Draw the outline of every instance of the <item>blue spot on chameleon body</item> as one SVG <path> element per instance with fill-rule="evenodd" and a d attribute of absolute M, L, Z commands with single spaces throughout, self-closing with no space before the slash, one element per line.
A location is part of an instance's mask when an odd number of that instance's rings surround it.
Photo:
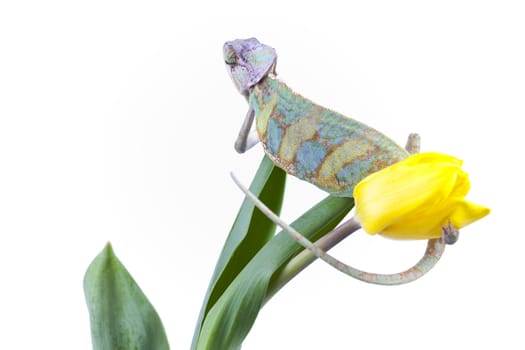
<path fill-rule="evenodd" d="M 327 152 L 326 147 L 318 142 L 304 142 L 301 146 L 297 152 L 296 157 L 296 161 L 295 168 L 297 175 L 297 177 L 305 179 L 310 178 L 316 175 L 316 171 L 319 166 L 323 160 Z"/>
<path fill-rule="evenodd" d="M 285 125 L 290 125 L 296 123 L 303 117 L 309 113 L 313 107 L 313 103 L 301 97 L 296 95 L 289 89 L 285 86 L 281 86 L 279 90 L 279 98 L 278 103 L 274 112 L 282 116 L 282 120 Z"/>
<path fill-rule="evenodd" d="M 268 122 L 267 139 L 267 151 L 274 156 L 278 156 L 279 147 L 281 143 L 283 131 L 281 127 L 278 122 L 274 118 L 270 118 Z"/>
<path fill-rule="evenodd" d="M 356 185 L 360 181 L 371 173 L 371 169 L 373 165 L 372 160 L 365 160 L 355 159 L 352 163 L 345 166 L 336 174 L 336 178 L 338 182 Z"/>

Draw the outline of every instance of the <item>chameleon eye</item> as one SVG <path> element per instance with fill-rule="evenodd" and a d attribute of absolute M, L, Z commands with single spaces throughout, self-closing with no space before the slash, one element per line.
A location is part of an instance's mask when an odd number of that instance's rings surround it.
<path fill-rule="evenodd" d="M 226 47 L 224 51 L 224 55 L 225 63 L 229 65 L 235 65 L 237 61 L 237 57 L 235 51 L 230 47 Z"/>

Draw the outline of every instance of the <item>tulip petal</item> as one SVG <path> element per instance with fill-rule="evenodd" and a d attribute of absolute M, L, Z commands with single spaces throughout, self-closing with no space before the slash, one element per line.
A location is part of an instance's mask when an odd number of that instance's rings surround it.
<path fill-rule="evenodd" d="M 467 173 L 460 169 L 458 169 L 456 180 L 453 191 L 450 193 L 450 197 L 453 198 L 462 198 L 466 196 L 470 189 L 470 182 L 469 177 Z"/>
<path fill-rule="evenodd" d="M 458 228 L 458 229 L 466 226 L 482 218 L 490 213 L 490 209 L 486 207 L 470 202 L 464 199 L 460 199 L 456 201 L 453 211 L 450 216 L 450 221 L 454 227 Z"/>
<path fill-rule="evenodd" d="M 441 227 L 449 220 L 450 208 L 448 212 L 444 210 L 446 208 L 437 208 L 435 207 L 425 213 L 417 214 L 412 213 L 386 227 L 381 230 L 380 234 L 388 238 L 409 240 L 428 239 L 438 238 L 442 236 Z"/>
<path fill-rule="evenodd" d="M 354 197 L 356 201 L 356 216 L 367 233 L 373 234 L 378 233 L 393 223 L 412 213 L 441 205 L 450 195 L 454 190 L 458 172 L 462 172 L 459 166 L 462 162 L 455 157 L 434 153 L 421 153 L 413 156 L 369 176 L 359 183 L 354 190 Z M 465 177 L 461 176 L 461 183 L 465 182 Z"/>

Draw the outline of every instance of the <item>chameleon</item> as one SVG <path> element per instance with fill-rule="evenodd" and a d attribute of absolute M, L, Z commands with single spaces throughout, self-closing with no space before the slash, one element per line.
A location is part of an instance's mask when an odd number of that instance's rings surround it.
<path fill-rule="evenodd" d="M 354 188 L 364 177 L 406 158 L 410 153 L 419 152 L 419 135 L 411 133 L 405 149 L 378 131 L 358 121 L 321 106 L 296 93 L 278 78 L 275 70 L 277 58 L 275 49 L 259 42 L 256 38 L 227 41 L 223 47 L 223 55 L 227 70 L 236 88 L 247 100 L 249 108 L 234 145 L 236 152 L 243 153 L 261 141 L 265 153 L 275 164 L 289 174 L 312 184 L 334 196 L 352 197 Z M 320 258 L 348 275 L 370 283 L 391 285 L 406 283 L 422 276 L 436 264 L 444 251 L 445 243 L 451 244 L 457 240 L 459 232 L 451 227 L 443 227 L 443 238 L 429 240 L 424 257 L 413 267 L 402 273 L 388 275 L 368 273 L 353 268 L 337 260 L 308 240 L 273 213 L 241 184 L 232 174 L 235 182 L 260 210 L 301 244 Z M 251 130 L 255 120 L 255 132 Z"/>
<path fill-rule="evenodd" d="M 247 140 L 247 136 L 255 115 L 257 137 L 262 143 L 266 155 L 279 167 L 283 169 L 289 174 L 311 183 L 334 196 L 351 197 L 355 186 L 359 181 L 368 175 L 403 159 L 408 156 L 408 152 L 386 136 L 360 122 L 318 105 L 291 90 L 286 84 L 277 79 L 275 69 L 277 56 L 274 49 L 261 43 L 255 38 L 236 40 L 224 44 L 224 58 L 229 73 L 239 92 L 248 99 L 249 109 L 234 148 L 241 154 L 256 143 L 254 138 Z"/>

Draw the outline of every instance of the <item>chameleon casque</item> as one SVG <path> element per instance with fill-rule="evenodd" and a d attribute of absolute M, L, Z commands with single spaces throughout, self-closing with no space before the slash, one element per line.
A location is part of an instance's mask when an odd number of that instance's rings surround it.
<path fill-rule="evenodd" d="M 294 92 L 285 84 L 277 79 L 275 70 L 277 55 L 273 48 L 263 44 L 254 38 L 236 40 L 225 43 L 223 49 L 224 58 L 228 72 L 238 90 L 248 100 L 249 108 L 235 144 L 236 151 L 242 153 L 261 141 L 265 152 L 275 164 L 289 174 L 311 183 L 335 196 L 352 197 L 354 188 L 358 182 L 370 174 L 408 157 L 410 153 L 419 152 L 419 135 L 411 134 L 405 150 L 386 136 L 360 122 L 318 105 Z M 454 243 L 460 233 L 452 227 L 443 227 L 443 238 L 429 240 L 426 252 L 422 259 L 410 269 L 397 274 L 377 274 L 364 272 L 353 268 L 337 260 L 309 241 L 279 218 L 252 194 L 232 175 L 236 183 L 263 213 L 290 234 L 301 244 L 323 260 L 346 274 L 366 282 L 378 284 L 393 285 L 410 282 L 427 273 L 437 262 L 444 251 L 445 245 Z M 250 131 L 255 119 L 256 133 Z"/>

